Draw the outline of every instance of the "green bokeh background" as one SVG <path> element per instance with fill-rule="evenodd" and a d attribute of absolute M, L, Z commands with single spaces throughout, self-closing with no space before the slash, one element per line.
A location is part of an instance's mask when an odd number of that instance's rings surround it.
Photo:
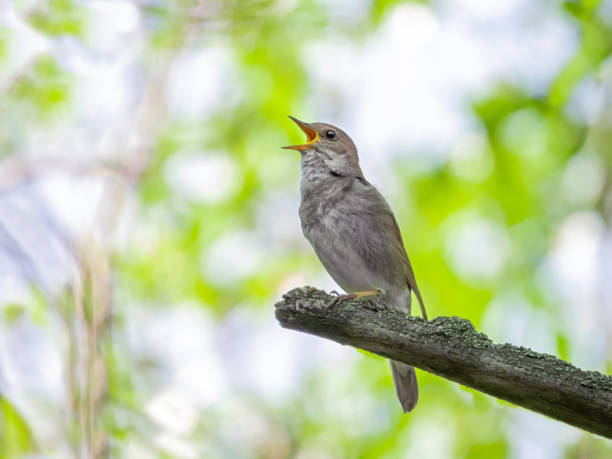
<path fill-rule="evenodd" d="M 358 47 L 374 38 L 403 1 L 362 1 L 365 12 L 355 22 L 339 18 L 327 2 L 314 2 L 241 1 L 136 2 L 136 9 L 141 21 L 138 78 L 133 97 L 144 108 L 131 129 L 141 132 L 140 148 L 124 150 L 111 159 L 92 156 L 91 163 L 114 171 L 107 189 L 111 209 L 128 203 L 133 219 L 125 243 L 109 245 L 94 231 L 90 239 L 75 241 L 84 262 L 85 329 L 91 336 L 97 303 L 96 285 L 108 264 L 111 310 L 93 345 L 106 371 L 83 379 L 88 385 L 102 379 L 105 395 L 85 418 L 77 416 L 82 399 L 74 400 L 73 420 L 50 410 L 47 416 L 67 425 L 65 439 L 45 440 L 7 390 L 0 402 L 0 458 L 63 457 L 82 454 L 116 457 L 195 457 L 328 458 L 463 457 L 470 458 L 531 457 L 611 458 L 611 443 L 420 371 L 420 403 L 414 414 L 402 415 L 395 402 L 388 366 L 384 360 L 355 350 L 337 365 L 320 361 L 298 371 L 292 390 L 276 399 L 239 384 L 197 411 L 197 419 L 186 432 L 176 434 L 185 450 L 154 441 L 165 429 L 150 421 L 146 406 L 173 376 L 154 359 L 143 361 L 134 356 L 126 338 L 129 305 L 137 304 L 142 314 L 165 315 L 174 307 L 202 309 L 215 327 L 227 327 L 238 310 L 252 319 L 241 325 L 273 323 L 273 303 L 292 282 L 316 283 L 326 279 L 321 267 L 299 233 L 269 247 L 261 237 L 257 266 L 237 281 L 223 281 L 223 276 L 208 276 L 202 260 L 218 240 L 231 233 L 267 231 L 259 211 L 270 195 L 290 195 L 298 202 L 299 159 L 278 146 L 301 141 L 301 134 L 286 117 L 289 113 L 312 122 L 320 116 L 308 67 L 317 65 L 317 57 L 307 55 L 308 43 L 342 38 Z M 504 78 L 470 96 L 463 107 L 474 121 L 479 141 L 449 148 L 479 151 L 474 155 L 443 155 L 432 161 L 420 149 L 383 152 L 384 162 L 396 186 L 377 183 L 394 207 L 430 316 L 453 315 L 464 317 L 498 340 L 514 335 L 503 328 L 515 326 L 514 311 L 501 303 L 520 297 L 518 316 L 526 320 L 527 334 L 547 333 L 555 347 L 544 350 L 594 370 L 610 372 L 611 327 L 598 329 L 609 357 L 593 361 L 581 357 L 586 352 L 578 332 L 572 332 L 567 293 L 550 276 L 548 264 L 564 222 L 574 215 L 597 221 L 609 238 L 612 219 L 612 23 L 602 13 L 602 1 L 549 2 L 542 7 L 570 25 L 576 36 L 576 48 L 543 92 Z M 0 65 L 5 67 L 0 105 L 0 154 L 5 166 L 21 159 L 30 144 L 29 130 L 46 131 L 74 121 L 72 108 L 81 97 L 73 70 L 49 48 L 14 72 L 17 28 L 9 19 L 0 31 Z M 223 46 L 234 64 L 226 100 L 204 115 L 182 117 L 169 109 L 164 90 L 175 61 L 189 51 Z M 97 50 L 92 26 L 99 4 L 66 0 L 43 2 L 16 0 L 13 14 L 52 44 L 71 40 L 88 49 Z M 193 151 L 215 151 L 233 161 L 235 187 L 222 198 L 205 203 L 176 193 L 165 176 L 170 161 Z M 74 292 L 69 285 L 51 297 L 32 285 L 31 299 L 3 306 L 5 328 L 25 319 L 47 328 L 56 316 L 79 327 Z M 454 246 L 476 229 L 470 222 L 486 222 L 499 235 L 506 262 L 494 273 L 475 273 L 454 262 Z M 609 91 L 595 120 L 573 116 L 569 107 L 577 87 L 586 80 Z M 598 191 L 584 199 L 574 199 L 565 177 L 581 164 L 594 165 L 604 179 Z M 91 453 L 91 437 L 83 436 L 74 425 L 86 419 L 100 434 L 104 452 Z M 16 177 L 17 182 L 46 174 L 45 162 L 34 155 L 26 162 L 35 172 Z M 585 298 L 591 312 L 611 307 L 602 296 Z M 236 340 L 248 348 L 251 331 L 235 326 Z M 100 234 L 115 231 L 112 216 L 97 225 Z M 533 442 L 520 438 L 522 422 L 532 425 Z M 299 218 L 294 212 L 266 216 L 282 221 Z M 436 16 L 439 3 L 421 3 Z M 538 449 L 537 437 L 556 439 L 542 443 L 549 449 Z M 74 151 L 76 164 L 90 151 Z M 527 46 L 518 31 L 515 38 L 517 47 Z M 343 105 L 331 94 L 326 105 Z M 376 132 L 359 132 L 360 137 L 376 136 Z"/>

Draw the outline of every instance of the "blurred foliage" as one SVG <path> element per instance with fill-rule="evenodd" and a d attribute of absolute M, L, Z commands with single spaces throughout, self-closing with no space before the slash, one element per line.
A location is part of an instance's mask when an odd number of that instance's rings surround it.
<path fill-rule="evenodd" d="M 30 430 L 27 423 L 8 399 L 1 397 L 0 400 L 0 458 L 5 459 L 15 459 L 23 457 L 25 454 L 35 452 L 34 444 Z"/>
<path fill-rule="evenodd" d="M 293 238 L 279 244 L 262 218 L 297 218 L 297 214 L 272 216 L 264 212 L 272 194 L 296 196 L 299 177 L 298 159 L 277 148 L 298 135 L 286 119 L 286 114 L 315 114 L 307 101 L 312 86 L 307 69 L 317 60 L 304 54 L 307 44 L 318 39 L 340 36 L 358 44 L 375 35 L 402 0 L 375 0 L 368 3 L 368 12 L 358 21 L 338 21 L 326 3 L 313 0 L 290 2 L 264 0 L 194 2 L 138 1 L 138 13 L 145 25 L 139 64 L 143 86 L 156 88 L 143 112 L 157 114 L 155 129 L 145 131 L 147 156 L 129 184 L 136 194 L 136 240 L 109 255 L 113 268 L 111 325 L 92 340 L 95 327 L 95 293 L 89 275 L 85 276 L 85 318 L 74 317 L 75 295 L 57 307 L 75 345 L 84 338 L 71 327 L 82 326 L 86 337 L 86 374 L 92 373 L 98 355 L 102 356 L 107 395 L 97 408 L 95 421 L 84 415 L 83 422 L 104 428 L 111 457 L 129 457 L 123 445 L 130 441 L 156 450 L 157 457 L 173 457 L 166 449 L 149 444 L 158 427 L 147 416 L 144 409 L 163 384 L 154 358 L 131 355 L 122 306 L 137 303 L 154 315 L 157 310 L 186 304 L 209 311 L 219 327 L 230 321 L 234 312 L 244 309 L 268 316 L 282 284 L 298 273 L 310 283 L 322 278 L 323 272 L 310 249 Z M 575 29 L 580 41 L 573 55 L 559 71 L 544 94 L 505 80 L 472 97 L 466 108 L 483 140 L 462 147 L 478 154 L 466 158 L 449 156 L 432 167 L 417 167 L 418 151 L 390 151 L 391 169 L 400 186 L 389 197 L 395 209 L 430 315 L 459 315 L 481 326 L 494 300 L 506 292 L 519 295 L 551 322 L 557 354 L 569 360 L 576 345 L 556 310 L 563 307 L 560 297 L 542 285 L 541 272 L 561 222 L 576 212 L 594 212 L 607 226 L 612 218 L 612 170 L 610 109 L 592 124 L 571 115 L 567 107 L 577 86 L 588 77 L 598 79 L 612 55 L 612 26 L 599 16 L 600 1 L 553 2 L 550 7 Z M 394 458 L 409 454 L 430 457 L 494 458 L 516 456 L 510 427 L 517 408 L 420 371 L 421 403 L 413 415 L 403 416 L 397 408 L 387 364 L 381 359 L 355 351 L 356 357 L 333 374 L 316 369 L 306 375 L 296 395 L 272 402 L 253 391 L 242 390 L 199 411 L 196 426 L 181 438 L 193 445 L 198 457 L 339 457 Z M 28 134 L 21 127 L 61 123 L 77 102 L 78 89 L 71 68 L 50 47 L 9 77 L 1 97 L 0 150 L 3 156 L 18 156 Z M 233 61 L 231 88 L 210 114 L 192 116 L 176 115 L 163 98 L 171 66 L 190 51 L 222 46 Z M 236 187 L 220 199 L 202 202 L 178 194 L 166 177 L 170 162 L 199 151 L 218 152 L 234 164 Z M 48 2 L 16 1 L 16 13 L 53 43 L 73 40 L 97 54 L 89 21 L 94 13 L 85 1 L 55 0 Z M 453 239 L 477 219 L 507 235 L 508 262 L 496 273 L 465 274 L 453 262 Z M 204 262 L 223 238 L 248 233 L 264 248 L 256 267 L 243 276 L 225 279 Z M 0 458 L 15 458 L 34 450 L 31 429 L 6 397 L 0 400 Z M 594 199 L 573 202 L 563 190 L 563 175 L 575 159 L 586 158 L 605 168 L 605 184 Z M 611 457 L 612 445 L 591 435 L 577 433 L 564 452 L 566 457 Z M 11 29 L 0 30 L 0 64 L 10 64 Z M 258 435 L 245 451 L 239 430 L 249 420 L 258 424 Z M 3 321 L 9 326 L 20 320 L 25 311 L 18 303 L 4 306 Z M 74 409 L 89 396 L 75 394 Z M 349 400 L 358 400 L 358 409 L 346 409 Z"/>
<path fill-rule="evenodd" d="M 40 116 L 40 120 L 48 119 L 58 114 L 59 110 L 66 106 L 69 98 L 70 80 L 68 75 L 51 56 L 43 56 L 31 63 L 31 67 L 15 81 L 11 91 L 12 95 L 27 112 L 28 119 L 32 121 L 38 121 L 36 115 Z"/>
<path fill-rule="evenodd" d="M 66 0 L 51 0 L 41 4 L 41 7 L 31 11 L 28 17 L 30 23 L 33 27 L 50 36 L 60 36 L 67 35 L 84 36 L 86 9 L 76 1 Z"/>

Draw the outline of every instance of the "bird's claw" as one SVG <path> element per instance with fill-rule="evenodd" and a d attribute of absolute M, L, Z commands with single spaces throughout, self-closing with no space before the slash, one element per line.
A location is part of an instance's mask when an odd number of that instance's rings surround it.
<path fill-rule="evenodd" d="M 333 291 L 329 293 L 335 293 L 336 295 L 333 299 L 324 305 L 324 309 L 328 309 L 334 306 L 340 302 L 351 300 L 357 297 L 357 295 L 353 293 L 351 294 L 338 294 L 337 292 Z"/>
<path fill-rule="evenodd" d="M 312 294 L 313 293 L 320 292 L 320 290 L 314 287 L 310 286 L 307 286 L 303 288 L 304 291 L 307 296 Z"/>
<path fill-rule="evenodd" d="M 377 289 L 365 291 L 346 294 L 339 294 L 334 291 L 330 292 L 338 295 L 330 301 L 325 305 L 325 308 L 329 308 L 335 305 L 340 302 L 354 299 L 368 296 L 377 295 L 384 293 L 382 289 L 376 288 Z"/>

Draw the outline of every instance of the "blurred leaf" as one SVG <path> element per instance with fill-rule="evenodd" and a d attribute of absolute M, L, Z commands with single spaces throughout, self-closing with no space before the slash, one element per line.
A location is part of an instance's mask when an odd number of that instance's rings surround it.
<path fill-rule="evenodd" d="M 24 308 L 22 304 L 15 303 L 4 304 L 3 314 L 4 312 L 4 318 L 5 322 L 9 325 L 13 325 L 20 318 L 21 318 L 24 312 Z"/>
<path fill-rule="evenodd" d="M 379 25 L 386 17 L 386 16 L 392 12 L 394 8 L 401 4 L 414 3 L 429 3 L 425 0 L 374 0 L 371 5 L 371 16 L 373 20 L 374 24 Z"/>
<path fill-rule="evenodd" d="M 0 396 L 0 459 L 21 459 L 25 454 L 35 452 L 35 448 L 29 427 L 26 422 L 20 414 L 7 398 Z"/>
<path fill-rule="evenodd" d="M 70 94 L 70 78 L 68 74 L 61 69 L 55 59 L 48 55 L 43 55 L 34 61 L 27 72 L 15 82 L 11 89 L 9 96 L 18 102 L 27 104 L 32 113 L 37 115 L 41 119 L 51 119 L 52 115 L 57 115 L 60 111 L 66 107 Z"/>
<path fill-rule="evenodd" d="M 86 9 L 82 7 L 80 3 L 72 0 L 50 0 L 47 2 L 42 2 L 42 7 L 36 9 L 29 14 L 29 21 L 31 25 L 42 32 L 51 36 L 68 35 L 72 35 L 80 37 L 84 36 L 86 13 Z"/>

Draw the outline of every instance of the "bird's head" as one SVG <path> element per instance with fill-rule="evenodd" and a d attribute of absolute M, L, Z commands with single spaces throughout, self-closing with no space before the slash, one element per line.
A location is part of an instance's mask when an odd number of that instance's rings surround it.
<path fill-rule="evenodd" d="M 302 158 L 313 156 L 318 157 L 329 169 L 333 173 L 344 176 L 351 175 L 362 175 L 356 146 L 350 137 L 341 129 L 329 124 L 320 122 L 308 123 L 299 120 L 291 116 L 288 117 L 295 122 L 307 136 L 306 143 L 298 145 L 286 146 L 282 148 L 300 151 Z"/>

